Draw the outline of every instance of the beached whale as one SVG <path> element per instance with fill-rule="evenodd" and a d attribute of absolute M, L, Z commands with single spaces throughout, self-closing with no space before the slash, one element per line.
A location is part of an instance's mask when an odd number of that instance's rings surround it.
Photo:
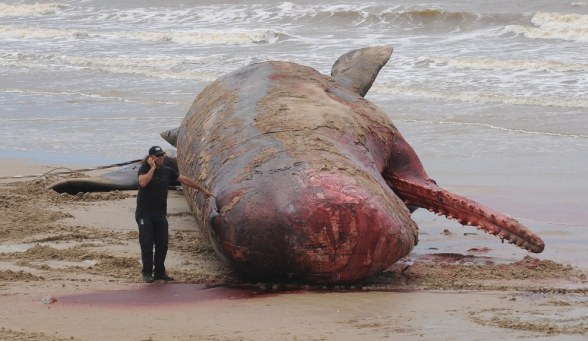
<path fill-rule="evenodd" d="M 418 242 L 418 228 L 410 215 L 418 206 L 455 219 L 465 225 L 472 225 L 532 252 L 542 252 L 545 244 L 538 236 L 514 219 L 470 200 L 442 189 L 427 175 L 417 155 L 383 111 L 364 98 L 380 70 L 390 58 L 393 48 L 377 46 L 352 51 L 340 57 L 333 65 L 331 75 L 325 75 L 309 67 L 289 62 L 275 61 L 252 64 L 220 78 L 208 86 L 198 95 L 179 128 L 162 133 L 162 137 L 177 148 L 179 172 L 203 183 L 215 196 L 207 199 L 197 191 L 186 188 L 185 193 L 188 204 L 219 255 L 244 277 L 255 280 L 298 280 L 329 284 L 356 282 L 382 271 L 409 253 Z"/>
<path fill-rule="evenodd" d="M 194 189 L 186 189 L 187 200 L 198 221 L 204 228 L 219 255 L 238 272 L 250 279 L 292 279 L 324 283 L 339 283 L 359 281 L 384 270 L 411 251 L 417 242 L 418 228 L 410 216 L 411 210 L 421 207 L 455 219 L 465 225 L 472 225 L 533 252 L 541 252 L 545 245 L 540 238 L 516 220 L 439 187 L 426 173 L 416 153 L 394 126 L 387 115 L 364 97 L 381 69 L 391 57 L 392 48 L 378 46 L 351 51 L 336 60 L 329 77 L 309 67 L 289 62 L 275 61 L 252 64 L 220 78 L 208 86 L 198 95 L 179 128 L 163 134 L 177 149 L 179 170 L 183 173 L 202 182 L 216 198 L 206 199 Z"/>

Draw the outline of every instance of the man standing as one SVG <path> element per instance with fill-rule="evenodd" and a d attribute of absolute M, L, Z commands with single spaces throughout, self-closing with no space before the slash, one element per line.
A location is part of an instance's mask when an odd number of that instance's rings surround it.
<path fill-rule="evenodd" d="M 149 149 L 149 154 L 144 160 L 138 172 L 138 178 L 139 188 L 137 196 L 137 205 L 135 215 L 139 230 L 139 240 L 141 248 L 142 264 L 142 274 L 144 282 L 151 283 L 155 280 L 173 281 L 174 279 L 167 275 L 164 264 L 168 248 L 168 241 L 169 237 L 167 215 L 167 206 L 168 186 L 175 181 L 203 192 L 206 198 L 210 197 L 211 193 L 186 176 L 179 174 L 176 170 L 164 165 L 165 153 L 160 146 L 154 146 Z M 152 251 L 155 246 L 155 252 Z"/>

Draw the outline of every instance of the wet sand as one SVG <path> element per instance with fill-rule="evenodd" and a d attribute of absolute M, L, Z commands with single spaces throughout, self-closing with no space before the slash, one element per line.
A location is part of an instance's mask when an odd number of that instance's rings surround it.
<path fill-rule="evenodd" d="M 315 340 L 380 340 L 385 339 L 422 340 L 466 339 L 471 340 L 510 339 L 585 340 L 588 335 L 588 270 L 579 263 L 567 264 L 554 257 L 529 254 L 474 230 L 459 230 L 450 223 L 435 226 L 421 225 L 421 242 L 415 251 L 380 275 L 352 286 L 323 287 L 294 283 L 245 283 L 234 276 L 230 269 L 220 263 L 211 247 L 195 224 L 181 191 L 171 191 L 169 201 L 170 243 L 167 266 L 177 282 L 145 284 L 141 281 L 138 235 L 134 219 L 135 191 L 88 194 L 75 196 L 56 194 L 43 188 L 55 178 L 41 177 L 37 179 L 0 179 L 0 339 L 21 340 Z M 4 159 L 0 176 L 44 173 L 54 168 Z"/>

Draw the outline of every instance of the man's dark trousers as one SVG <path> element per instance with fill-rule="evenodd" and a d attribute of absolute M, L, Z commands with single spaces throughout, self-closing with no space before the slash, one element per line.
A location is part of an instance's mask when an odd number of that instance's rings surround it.
<path fill-rule="evenodd" d="M 168 223 L 165 213 L 160 213 L 143 212 L 135 214 L 139 230 L 139 241 L 141 249 L 142 262 L 143 266 L 142 271 L 143 275 L 154 275 L 154 277 L 163 277 L 166 273 L 164 263 L 167 255 L 169 234 L 168 228 Z M 153 249 L 155 246 L 155 254 Z"/>

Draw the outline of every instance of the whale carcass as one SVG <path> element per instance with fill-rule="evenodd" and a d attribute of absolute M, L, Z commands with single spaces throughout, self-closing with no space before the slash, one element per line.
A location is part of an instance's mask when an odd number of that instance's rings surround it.
<path fill-rule="evenodd" d="M 198 95 L 179 128 L 161 135 L 177 147 L 179 172 L 202 182 L 215 195 L 207 200 L 196 191 L 186 187 L 186 198 L 193 212 L 220 256 L 244 277 L 257 280 L 298 280 L 322 283 L 347 283 L 361 280 L 384 270 L 409 253 L 417 243 L 418 230 L 410 212 L 419 207 L 456 219 L 464 225 L 472 225 L 532 252 L 541 252 L 545 245 L 538 236 L 514 219 L 440 187 L 428 176 L 415 152 L 395 127 L 386 113 L 364 98 L 380 70 L 391 56 L 392 48 L 377 46 L 352 51 L 340 57 L 333 65 L 331 75 L 324 75 L 312 68 L 289 62 L 274 61 L 252 64 L 222 77 L 208 86 Z"/>

